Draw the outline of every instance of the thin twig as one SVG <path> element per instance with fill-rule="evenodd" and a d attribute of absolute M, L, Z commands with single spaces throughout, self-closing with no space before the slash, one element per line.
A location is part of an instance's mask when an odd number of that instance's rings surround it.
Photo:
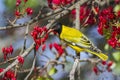
<path fill-rule="evenodd" d="M 80 4 L 76 4 L 76 14 L 75 27 L 76 29 L 80 30 Z M 76 63 L 78 67 L 77 66 L 78 72 L 77 71 L 78 80 L 80 80 L 80 63 L 78 64 L 76 59 Z M 80 59 L 80 55 L 79 53 L 79 57 Z M 75 79 L 71 79 L 69 80 L 73 80 Z M 73 64 L 73 66 L 74 66 L 74 65 Z M 78 70 L 78 68 L 79 68 L 79 69 Z"/>
<path fill-rule="evenodd" d="M 29 73 L 25 78 L 24 80 L 28 80 L 29 77 L 33 71 L 35 66 L 36 58 L 36 54 L 33 61 L 33 63 L 32 67 Z"/>
<path fill-rule="evenodd" d="M 79 63 L 79 59 L 75 59 L 75 61 L 73 65 L 72 70 L 71 70 L 69 75 L 70 79 L 71 80 L 75 80 L 75 76 L 74 78 L 75 72 Z"/>
<path fill-rule="evenodd" d="M 29 23 L 26 28 L 26 30 L 24 40 L 23 51 L 26 49 L 26 43 L 29 30 Z"/>
<path fill-rule="evenodd" d="M 16 59 L 18 57 L 13 57 L 15 58 L 11 58 L 3 62 L 0 62 L 0 66 L 1 65 L 5 64 Z"/>
<path fill-rule="evenodd" d="M 27 69 L 23 69 L 16 72 L 18 73 L 26 73 L 32 70 L 31 69 L 31 68 Z M 40 67 L 36 67 L 36 70 L 40 70 L 42 68 Z"/>
<path fill-rule="evenodd" d="M 76 4 L 76 17 L 75 24 L 75 28 L 79 30 L 80 28 L 80 4 Z"/>

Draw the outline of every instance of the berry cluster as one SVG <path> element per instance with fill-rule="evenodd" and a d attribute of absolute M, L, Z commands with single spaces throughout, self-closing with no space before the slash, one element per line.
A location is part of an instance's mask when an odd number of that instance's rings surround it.
<path fill-rule="evenodd" d="M 4 56 L 4 60 L 6 60 L 6 58 L 9 57 L 7 56 L 12 54 L 14 49 L 13 50 L 12 44 L 11 46 L 6 48 L 7 47 L 4 47 L 2 48 L 2 52 Z"/>
<path fill-rule="evenodd" d="M 47 0 L 48 2 L 48 6 L 53 9 L 56 9 L 60 7 L 60 6 L 64 6 L 68 4 L 69 4 L 75 0 Z"/>
<path fill-rule="evenodd" d="M 48 32 L 47 34 L 48 31 L 46 27 L 45 26 L 43 27 L 35 26 L 33 31 L 31 33 L 32 38 L 33 36 L 34 41 L 36 44 L 36 50 L 38 50 L 40 46 L 44 44 L 48 37 Z M 43 50 L 47 47 L 44 45 L 42 49 Z"/>
<path fill-rule="evenodd" d="M 108 44 L 114 48 L 119 48 L 120 46 L 120 40 L 119 42 L 120 38 L 120 27 L 119 23 L 120 25 L 119 21 L 120 15 L 120 11 L 116 12 L 113 11 L 113 7 L 109 7 L 104 9 L 100 12 L 99 17 L 98 30 L 99 34 L 104 35 L 108 40 Z"/>
<path fill-rule="evenodd" d="M 18 8 L 22 2 L 22 0 L 16 0 L 16 8 L 17 8 L 15 12 L 15 16 L 20 17 L 22 15 L 23 15 L 26 11 L 27 15 L 32 15 L 33 13 L 33 9 L 29 7 L 25 9 L 25 11 L 24 12 L 20 12 L 20 9 Z M 25 3 L 29 0 L 24 0 L 24 4 L 27 4 Z"/>
<path fill-rule="evenodd" d="M 112 61 L 109 61 L 109 62 L 103 61 L 101 63 L 102 66 L 104 66 L 108 72 L 109 72 L 113 70 L 111 69 L 112 64 L 114 63 Z M 100 70 L 98 66 L 95 66 L 93 68 L 94 73 L 97 75 L 99 72 L 102 72 L 102 70 Z M 103 68 L 102 69 L 103 69 Z M 104 71 L 104 70 L 103 70 Z"/>
<path fill-rule="evenodd" d="M 80 20 L 81 24 L 83 24 L 85 26 L 89 24 L 89 25 L 93 25 L 96 21 L 95 16 L 94 15 L 98 14 L 99 10 L 100 9 L 96 6 L 92 6 L 92 12 L 91 10 L 89 6 L 89 4 L 88 6 L 85 2 L 85 4 L 81 5 L 80 10 Z M 53 9 L 61 8 L 60 7 L 60 6 L 64 6 L 71 3 L 75 1 L 76 0 L 48 0 L 48 6 Z M 76 16 L 76 10 L 75 9 L 71 11 L 71 13 L 73 17 L 74 20 Z"/>
<path fill-rule="evenodd" d="M 88 25 L 93 25 L 95 22 L 96 21 L 94 16 L 94 12 L 89 12 L 92 10 L 85 4 L 81 6 L 80 7 L 80 23 L 84 25 L 84 26 L 90 24 Z M 76 16 L 76 10 L 75 9 L 71 11 L 71 13 L 74 19 Z M 94 8 L 94 11 L 95 9 L 98 14 L 98 7 Z"/>
<path fill-rule="evenodd" d="M 5 75 L 1 78 L 3 79 L 0 79 L 1 80 L 16 80 L 15 73 L 13 71 L 9 70 L 4 74 Z M 1 68 L 0 68 L 0 73 L 5 69 Z"/>
<path fill-rule="evenodd" d="M 49 44 L 49 47 L 51 50 L 53 46 L 58 52 L 59 56 L 61 56 L 64 52 L 64 50 L 61 45 L 60 45 L 56 43 L 51 44 L 53 43 Z"/>
<path fill-rule="evenodd" d="M 20 56 L 18 56 L 17 59 L 21 65 L 22 64 L 24 63 L 24 58 Z"/>

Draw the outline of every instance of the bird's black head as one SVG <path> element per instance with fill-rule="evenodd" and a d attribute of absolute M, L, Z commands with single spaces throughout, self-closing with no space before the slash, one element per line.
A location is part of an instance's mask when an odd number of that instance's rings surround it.
<path fill-rule="evenodd" d="M 57 23 L 51 28 L 60 35 L 62 31 L 62 24 L 61 23 Z"/>

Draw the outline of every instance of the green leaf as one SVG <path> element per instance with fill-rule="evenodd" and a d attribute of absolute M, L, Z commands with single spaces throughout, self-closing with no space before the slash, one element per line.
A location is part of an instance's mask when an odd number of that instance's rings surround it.
<path fill-rule="evenodd" d="M 52 67 L 48 73 L 50 75 L 52 75 L 56 73 L 57 71 L 57 69 L 53 67 L 53 69 Z"/>
<path fill-rule="evenodd" d="M 45 80 L 45 77 L 39 77 L 35 80 Z"/>
<path fill-rule="evenodd" d="M 105 50 L 108 50 L 109 49 L 109 45 L 107 43 L 105 46 Z"/>
<path fill-rule="evenodd" d="M 120 4 L 119 4 L 114 7 L 114 11 L 117 12 L 120 10 Z"/>
<path fill-rule="evenodd" d="M 39 76 L 41 77 L 39 77 L 35 80 L 52 80 L 54 79 L 50 78 Z"/>
<path fill-rule="evenodd" d="M 116 74 L 120 74 L 120 63 L 118 63 L 120 62 L 116 63 L 116 65 L 114 69 L 113 70 L 114 73 Z"/>
<path fill-rule="evenodd" d="M 112 53 L 114 58 L 116 61 L 120 61 L 120 52 L 114 52 L 116 53 Z"/>

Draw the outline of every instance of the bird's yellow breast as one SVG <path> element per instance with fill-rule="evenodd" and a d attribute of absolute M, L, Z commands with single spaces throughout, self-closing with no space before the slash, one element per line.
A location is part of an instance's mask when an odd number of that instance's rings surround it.
<path fill-rule="evenodd" d="M 62 25 L 62 31 L 60 35 L 61 40 L 62 39 L 66 39 L 72 42 L 76 42 L 75 43 L 79 42 L 80 39 L 79 39 L 82 35 L 82 34 L 79 30 L 72 28 Z"/>

